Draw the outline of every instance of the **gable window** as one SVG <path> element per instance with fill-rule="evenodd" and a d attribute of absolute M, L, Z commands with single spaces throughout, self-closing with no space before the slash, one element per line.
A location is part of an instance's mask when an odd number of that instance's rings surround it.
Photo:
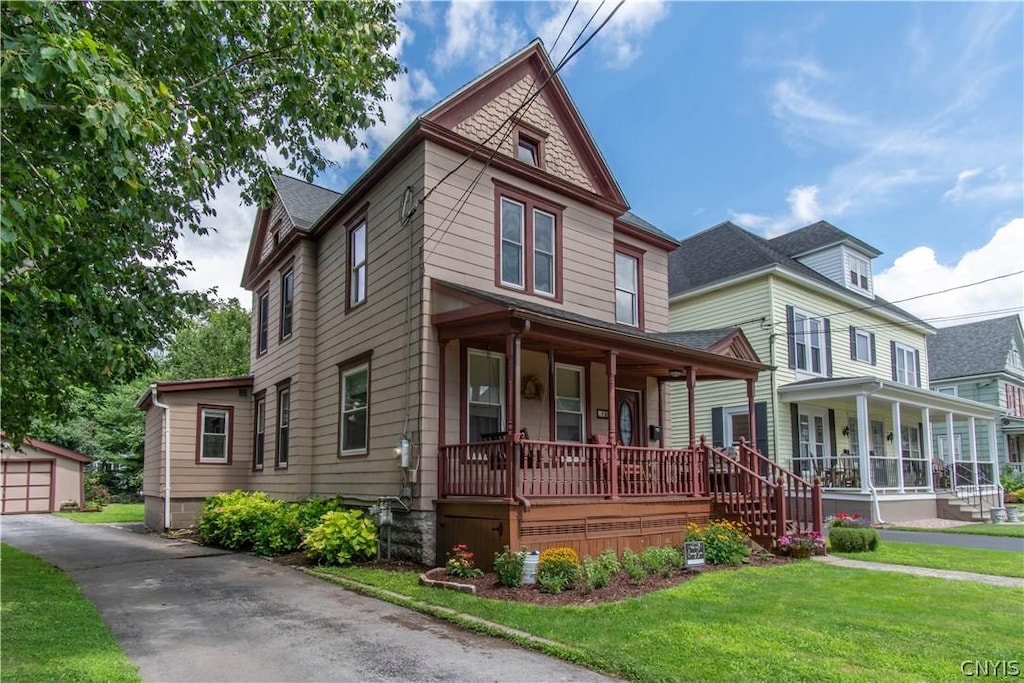
<path fill-rule="evenodd" d="M 257 353 L 261 355 L 267 352 L 268 348 L 269 326 L 269 291 L 265 291 L 259 294 L 258 303 L 257 326 Z"/>
<path fill-rule="evenodd" d="M 354 455 L 367 453 L 368 431 L 369 363 L 364 362 L 347 368 L 343 366 L 340 371 L 340 391 L 341 405 L 340 428 L 340 455 Z"/>
<path fill-rule="evenodd" d="M 349 293 L 348 304 L 350 308 L 358 305 L 365 301 L 367 292 L 367 259 L 366 236 L 366 221 L 362 220 L 350 230 L 349 241 L 349 260 L 348 283 Z"/>
<path fill-rule="evenodd" d="M 938 393 L 951 396 L 958 396 L 958 390 L 956 386 L 950 386 L 946 387 L 941 387 L 936 390 Z"/>
<path fill-rule="evenodd" d="M 1024 367 L 1022 364 L 1021 356 L 1016 343 L 1014 340 L 1011 345 L 1008 355 L 1008 364 L 1012 367 L 1019 368 Z"/>
<path fill-rule="evenodd" d="M 831 376 L 830 324 L 828 319 L 792 307 L 787 305 L 787 319 L 789 343 L 789 364 L 791 368 L 821 376 Z"/>
<path fill-rule="evenodd" d="M 875 338 L 875 334 L 854 327 L 850 327 L 850 337 L 851 359 L 869 363 L 873 365 L 876 363 Z"/>
<path fill-rule="evenodd" d="M 848 257 L 848 275 L 850 286 L 865 291 L 869 291 L 869 286 L 870 266 L 867 260 L 851 254 Z"/>
<path fill-rule="evenodd" d="M 517 159 L 534 166 L 539 166 L 539 152 L 537 143 L 523 136 L 520 135 L 517 146 Z"/>
<path fill-rule="evenodd" d="M 484 436 L 499 433 L 504 429 L 504 356 L 487 352 L 468 350 L 467 355 L 467 437 L 470 442 L 482 441 Z"/>
<path fill-rule="evenodd" d="M 919 352 L 915 349 L 892 341 L 891 348 L 893 358 L 892 360 L 893 380 L 897 382 L 911 386 L 920 386 L 920 375 Z"/>
<path fill-rule="evenodd" d="M 585 428 L 584 423 L 585 408 L 584 403 L 584 370 L 580 367 L 556 364 L 555 369 L 555 416 L 556 430 L 555 437 L 557 441 L 583 442 Z"/>
<path fill-rule="evenodd" d="M 496 199 L 496 284 L 560 301 L 561 295 L 560 251 L 561 241 L 560 227 L 561 219 L 561 208 L 500 185 Z"/>
<path fill-rule="evenodd" d="M 205 463 L 230 464 L 230 443 L 232 408 L 217 406 L 199 406 L 199 437 L 197 445 L 197 463 Z"/>
<path fill-rule="evenodd" d="M 620 244 L 615 244 L 615 323 L 619 323 L 637 328 L 643 327 L 641 316 L 643 309 L 641 299 L 640 284 L 642 280 L 642 260 L 643 252 Z"/>
<path fill-rule="evenodd" d="M 290 406 L 290 384 L 278 387 L 277 402 L 277 428 L 276 459 L 275 468 L 287 468 L 289 459 Z"/>
<path fill-rule="evenodd" d="M 293 313 L 294 285 L 294 277 L 293 270 L 289 269 L 281 276 L 281 312 L 280 335 L 281 340 L 289 339 L 292 333 Z"/>
<path fill-rule="evenodd" d="M 260 396 L 255 399 L 254 414 L 253 460 L 252 465 L 254 471 L 259 471 L 263 470 L 264 463 L 265 441 L 266 413 L 266 401 L 265 396 Z"/>

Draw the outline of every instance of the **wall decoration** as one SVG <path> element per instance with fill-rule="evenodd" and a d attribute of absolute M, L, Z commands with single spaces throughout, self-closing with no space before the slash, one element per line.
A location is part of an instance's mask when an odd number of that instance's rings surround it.
<path fill-rule="evenodd" d="M 533 375 L 528 375 L 523 378 L 521 392 L 522 398 L 529 400 L 539 400 L 543 398 L 543 394 L 544 388 L 539 379 Z"/>

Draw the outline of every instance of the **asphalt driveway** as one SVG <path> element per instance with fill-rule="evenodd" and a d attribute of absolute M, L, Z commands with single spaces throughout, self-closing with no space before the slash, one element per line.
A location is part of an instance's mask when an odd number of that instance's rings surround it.
<path fill-rule="evenodd" d="M 83 525 L 45 514 L 2 518 L 1 541 L 40 557 L 66 571 L 95 604 L 145 681 L 586 681 L 610 680 L 593 672 L 499 640 L 474 634 L 390 604 L 361 596 L 296 571 L 249 555 L 225 552 L 106 525 Z"/>

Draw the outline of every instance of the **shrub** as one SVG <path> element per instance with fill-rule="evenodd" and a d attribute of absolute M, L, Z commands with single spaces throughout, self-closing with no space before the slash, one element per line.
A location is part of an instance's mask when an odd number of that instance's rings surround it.
<path fill-rule="evenodd" d="M 611 578 L 621 570 L 621 566 L 613 549 L 605 549 L 597 558 L 585 557 L 582 564 L 582 575 L 583 587 L 587 592 L 607 586 L 610 582 Z"/>
<path fill-rule="evenodd" d="M 840 513 L 829 519 L 828 523 L 830 528 L 863 528 L 871 526 L 871 521 L 857 514 L 851 515 Z"/>
<path fill-rule="evenodd" d="M 1024 489 L 1024 472 L 1016 473 L 1011 465 L 1007 464 L 1000 476 L 1000 483 L 1005 491 L 1018 492 Z"/>
<path fill-rule="evenodd" d="M 525 551 L 516 552 L 512 552 L 507 544 L 502 553 L 495 553 L 494 564 L 494 569 L 498 579 L 498 583 L 503 586 L 515 588 L 522 586 L 524 565 L 525 559 Z"/>
<path fill-rule="evenodd" d="M 234 550 L 245 550 L 252 549 L 262 554 L 280 554 L 286 543 L 285 537 L 287 533 L 284 515 L 285 502 L 271 499 L 266 493 L 236 490 L 230 493 L 221 493 L 206 499 L 197 521 L 197 526 L 201 541 L 205 544 L 215 545 Z"/>
<path fill-rule="evenodd" d="M 355 559 L 365 559 L 371 557 L 376 547 L 376 529 L 372 520 L 364 515 L 361 510 L 336 510 L 325 513 L 320 524 L 308 531 L 302 543 L 306 555 L 320 564 L 335 564 L 344 565 Z"/>
<path fill-rule="evenodd" d="M 542 591 L 556 594 L 575 586 L 580 578 L 580 565 L 577 553 L 570 548 L 563 547 L 545 549 L 541 554 L 538 562 L 537 581 Z"/>
<path fill-rule="evenodd" d="M 628 578 L 633 582 L 638 583 L 644 580 L 647 575 L 647 568 L 639 555 L 628 548 L 623 551 L 622 560 L 622 566 Z"/>
<path fill-rule="evenodd" d="M 1024 502 L 1024 486 L 1012 492 L 1012 495 L 1014 495 L 1018 498 L 1018 502 Z"/>
<path fill-rule="evenodd" d="M 446 564 L 447 573 L 452 576 L 463 578 L 475 578 L 483 575 L 482 571 L 474 566 L 474 555 L 465 544 L 459 544 L 453 547 Z"/>
<path fill-rule="evenodd" d="M 86 473 L 83 484 L 84 488 L 84 495 L 86 502 L 90 502 L 100 506 L 108 504 L 111 497 L 109 489 L 104 482 L 102 470 L 94 469 Z"/>
<path fill-rule="evenodd" d="M 681 560 L 680 553 L 674 548 L 670 546 L 663 547 L 655 546 L 649 546 L 640 553 L 640 558 L 647 570 L 651 574 L 657 574 L 666 579 L 671 573 L 673 568 L 680 566 Z"/>
<path fill-rule="evenodd" d="M 796 557 L 808 557 L 812 554 L 823 554 L 825 549 L 825 542 L 820 533 L 815 531 L 804 531 L 785 535 L 776 538 L 776 549 L 780 552 Z M 840 527 L 844 529 L 853 527 Z"/>
<path fill-rule="evenodd" d="M 705 555 L 705 562 L 709 564 L 719 564 L 736 566 L 747 560 L 750 554 L 748 527 L 742 522 L 735 522 L 722 519 L 709 522 L 708 526 L 702 529 L 693 523 L 689 524 L 686 541 L 700 541 L 704 543 Z"/>
<path fill-rule="evenodd" d="M 863 552 L 876 550 L 879 543 L 879 536 L 877 530 L 872 528 L 861 528 L 839 527 L 830 529 L 829 536 L 829 545 L 834 552 Z"/>

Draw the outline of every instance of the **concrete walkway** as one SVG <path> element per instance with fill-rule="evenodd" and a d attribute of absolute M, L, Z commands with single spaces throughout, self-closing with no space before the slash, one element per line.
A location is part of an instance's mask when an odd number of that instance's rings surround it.
<path fill-rule="evenodd" d="M 847 559 L 833 556 L 813 556 L 811 560 L 819 562 L 847 568 L 894 572 L 929 577 L 960 581 L 966 581 L 999 586 L 1024 588 L 1024 579 L 1020 578 L 989 575 L 967 572 L 917 567 Z"/>
<path fill-rule="evenodd" d="M 921 531 L 902 531 L 879 529 L 880 539 L 886 540 L 925 544 L 988 549 L 1024 551 L 1024 539 L 1020 538 Z"/>

